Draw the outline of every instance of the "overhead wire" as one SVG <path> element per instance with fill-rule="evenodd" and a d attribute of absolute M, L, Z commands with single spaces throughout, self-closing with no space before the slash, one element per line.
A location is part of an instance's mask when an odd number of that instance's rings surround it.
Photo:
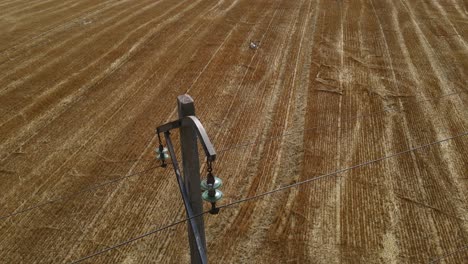
<path fill-rule="evenodd" d="M 0 216 L 0 220 L 6 219 L 14 216 L 28 212 L 41 207 L 61 201 L 65 201 L 84 193 L 93 191 L 100 188 L 120 181 L 134 176 L 143 174 L 152 171 L 160 166 L 161 165 L 155 166 L 150 168 L 134 173 L 120 177 L 91 186 L 88 187 L 64 196 L 60 196 L 56 198 L 50 199 L 27 208 L 16 211 L 12 213 Z"/>
<path fill-rule="evenodd" d="M 382 161 L 426 148 L 452 140 L 463 137 L 468 135 L 468 131 L 466 131 L 456 135 L 412 148 L 375 159 L 371 160 L 349 167 L 341 169 L 309 179 L 292 184 L 291 184 L 256 195 L 242 199 L 226 204 L 219 206 L 220 209 L 230 207 L 234 205 L 250 201 L 288 189 L 302 185 L 307 183 L 316 181 L 333 176 Z M 199 217 L 205 214 L 209 213 L 209 211 L 205 211 L 190 218 L 182 219 L 160 228 L 151 231 L 117 244 L 81 258 L 72 262 L 73 264 L 82 262 L 83 261 L 102 254 L 140 239 L 159 232 L 176 225 L 183 223 L 192 219 L 192 218 Z M 461 250 L 466 248 L 462 248 Z"/>
<path fill-rule="evenodd" d="M 219 208 L 223 208 L 262 197 L 280 191 L 323 178 L 351 170 L 390 158 L 431 146 L 437 144 L 451 140 L 455 138 L 468 135 L 467 133 L 463 133 L 456 136 L 424 145 L 381 158 L 373 160 L 331 173 L 289 185 L 281 187 L 277 189 L 231 203 L 220 206 Z M 0 220 L 24 213 L 46 205 L 73 198 L 79 194 L 92 191 L 111 184 L 139 175 L 140 175 L 151 171 L 161 166 L 155 166 L 148 169 L 120 177 L 91 186 L 85 188 L 71 194 L 52 199 L 36 205 L 4 216 L 0 216 Z M 115 248 L 120 247 L 150 235 L 187 221 L 191 219 L 191 218 L 187 218 L 139 236 L 111 247 L 101 253 L 96 253 L 87 257 L 83 258 L 78 261 L 72 263 L 77 263 L 111 250 Z M 320 127 L 313 127 L 279 135 L 260 140 L 253 141 L 242 144 L 236 145 L 220 150 L 219 153 L 224 153 L 230 150 L 249 146 L 283 137 L 294 134 L 319 128 Z M 392 110 L 391 108 L 372 112 L 368 115 L 357 116 L 353 118 L 345 119 L 345 121 L 362 118 L 381 112 Z M 437 99 L 459 93 L 452 93 L 436 98 Z M 193 216 L 192 218 L 200 216 L 207 213 L 208 211 L 201 214 Z M 423 100 L 419 102 L 428 101 L 429 100 Z M 461 249 L 466 249 L 468 246 L 467 246 Z M 401 108 L 400 111 L 404 111 Z"/>
<path fill-rule="evenodd" d="M 60 201 L 65 201 L 77 196 L 77 195 L 95 190 L 108 185 L 139 175 L 147 173 L 161 166 L 157 165 L 144 170 L 133 173 L 119 177 L 90 186 L 89 186 L 67 195 L 63 195 L 56 198 L 49 199 L 45 201 L 41 202 L 29 207 L 20 210 L 16 210 L 10 213 L 4 215 L 0 215 L 0 220 L 2 220 L 15 216 L 32 211 L 32 210 L 43 207 L 50 204 L 56 203 Z M 152 136 L 149 140 L 145 141 L 145 145 L 149 144 L 152 140 Z M 139 160 L 134 162 L 139 162 Z"/>
<path fill-rule="evenodd" d="M 250 197 L 239 200 L 219 207 L 220 209 L 226 207 L 236 204 L 255 199 L 287 189 L 304 184 L 310 182 L 319 180 L 328 177 L 332 176 L 355 169 L 362 167 L 381 161 L 415 151 L 448 141 L 461 137 L 468 135 L 468 130 L 462 133 L 457 135 L 433 142 L 415 147 L 402 151 L 395 153 L 379 158 L 371 160 L 349 167 L 315 177 L 307 180 L 301 181 L 288 185 L 266 192 Z"/>
<path fill-rule="evenodd" d="M 165 230 L 169 228 L 186 222 L 190 220 L 201 216 L 205 214 L 209 213 L 209 211 L 205 211 L 205 212 L 200 213 L 191 217 L 176 221 L 170 224 L 154 230 L 148 232 L 138 236 L 117 244 L 94 253 L 73 261 L 69 263 L 71 264 L 75 264 L 97 256 L 110 251 L 117 248 L 124 246 L 133 242 L 141 239 L 151 235 Z"/>
<path fill-rule="evenodd" d="M 246 147 L 257 144 L 263 142 L 279 138 L 281 138 L 295 134 L 313 130 L 320 128 L 331 126 L 333 124 L 325 124 L 325 125 L 310 127 L 312 128 L 301 129 L 287 133 L 280 134 L 275 136 L 273 136 L 260 140 L 254 140 L 249 142 L 236 145 L 225 148 L 218 151 L 220 153 L 228 151 L 233 149 Z M 394 107 L 385 107 L 381 110 L 375 111 L 368 113 L 360 115 L 356 115 L 349 118 L 345 118 L 341 121 L 348 122 L 353 120 L 357 120 L 370 117 L 375 115 L 375 114 L 388 112 L 392 111 L 397 112 L 405 112 L 404 108 L 396 110 Z M 439 99 L 463 93 L 464 92 L 454 92 L 445 94 L 438 97 L 420 100 L 413 103 L 420 103 L 428 101 L 435 101 Z"/>
<path fill-rule="evenodd" d="M 437 263 L 441 261 L 441 260 L 458 253 L 463 251 L 468 250 L 468 244 L 454 251 L 437 258 L 430 261 L 429 264 Z"/>
<path fill-rule="evenodd" d="M 102 183 L 94 186 L 90 186 L 66 196 L 62 196 L 54 199 L 39 203 L 33 206 L 23 209 L 22 210 L 1 216 L 0 215 L 0 220 L 15 216 L 20 214 L 25 213 L 44 206 L 61 201 L 62 200 L 67 200 L 74 197 L 78 194 L 95 190 L 110 184 L 116 183 L 129 178 L 143 174 L 147 172 L 152 169 L 157 168 L 161 166 L 155 166 L 150 169 L 128 175 L 124 176 L 108 181 Z M 239 144 L 222 149 L 218 151 L 218 154 L 226 153 L 228 151 L 234 149 L 243 148 L 264 142 L 296 134 L 331 126 L 333 124 L 325 124 L 325 125 L 310 127 L 312 128 L 303 129 L 292 131 L 278 135 L 269 137 L 264 139 L 252 141 L 245 143 Z M 383 113 L 389 111 L 404 112 L 404 109 L 400 109 L 396 110 L 392 107 L 387 107 L 382 110 L 380 110 L 361 115 L 357 115 L 343 120 L 344 122 L 349 121 L 356 120 L 364 118 L 368 118 L 374 115 L 379 113 Z M 435 101 L 447 97 L 459 94 L 464 92 L 452 92 L 438 97 L 420 100 L 418 100 L 414 103 L 419 103 L 429 101 Z M 143 161 L 149 161 L 148 159 Z"/>

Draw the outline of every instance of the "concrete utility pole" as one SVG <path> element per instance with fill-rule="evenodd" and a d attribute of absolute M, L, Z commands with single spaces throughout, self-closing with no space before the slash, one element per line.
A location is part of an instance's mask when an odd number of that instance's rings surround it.
<path fill-rule="evenodd" d="M 216 202 L 222 198 L 223 194 L 219 189 L 222 185 L 222 180 L 212 174 L 212 163 L 216 158 L 216 152 L 201 122 L 195 115 L 194 101 L 188 94 L 177 96 L 179 119 L 159 126 L 156 129 L 159 142 L 159 146 L 155 150 L 157 159 L 161 160 L 161 166 L 166 167 L 165 160 L 170 157 L 185 207 L 188 219 L 188 230 L 191 259 L 191 264 L 207 264 L 206 242 L 203 215 L 207 212 L 203 212 L 202 199 L 210 202 L 212 207 L 209 214 L 217 214 L 220 208 L 216 208 Z M 170 135 L 170 131 L 175 129 L 180 129 L 180 134 L 183 170 L 184 178 L 182 176 Z M 200 174 L 200 169 L 198 147 L 198 141 L 199 139 L 206 158 L 208 175 L 201 185 Z M 164 148 L 161 139 L 163 133 L 166 140 L 167 148 Z M 202 188 L 204 191 L 202 195 Z"/>
<path fill-rule="evenodd" d="M 180 136 L 182 157 L 184 182 L 189 198 L 189 202 L 193 210 L 193 214 L 196 215 L 203 213 L 202 199 L 200 185 L 200 169 L 197 139 L 197 134 L 195 128 L 191 126 L 182 126 L 180 129 Z M 178 104 L 178 111 L 179 119 L 189 116 L 195 116 L 195 110 L 194 101 L 188 94 L 178 96 L 177 100 Z M 199 253 L 197 249 L 197 245 L 190 223 L 188 223 L 189 242 L 190 246 L 191 262 L 193 264 L 201 264 Z M 206 251 L 206 244 L 204 223 L 203 216 L 194 218 L 200 234 L 200 239 L 205 253 Z"/>

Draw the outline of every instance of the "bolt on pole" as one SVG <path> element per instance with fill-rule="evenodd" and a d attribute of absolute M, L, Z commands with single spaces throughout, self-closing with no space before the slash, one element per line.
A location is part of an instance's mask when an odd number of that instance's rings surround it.
<path fill-rule="evenodd" d="M 183 167 L 184 183 L 189 197 L 189 201 L 195 215 L 203 213 L 202 199 L 200 185 L 200 169 L 196 130 L 190 126 L 180 127 L 180 134 L 182 158 Z M 195 111 L 194 100 L 188 94 L 177 96 L 179 119 L 189 116 L 195 116 Z M 190 248 L 191 260 L 191 264 L 197 264 L 201 263 L 196 241 L 192 229 L 188 222 L 188 231 Z M 194 218 L 200 234 L 200 239 L 205 252 L 206 252 L 206 244 L 204 223 L 203 216 Z"/>

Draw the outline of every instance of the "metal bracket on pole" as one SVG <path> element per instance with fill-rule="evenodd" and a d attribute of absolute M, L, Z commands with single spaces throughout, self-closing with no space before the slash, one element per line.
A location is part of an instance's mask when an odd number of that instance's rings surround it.
<path fill-rule="evenodd" d="M 198 118 L 195 116 L 187 116 L 183 118 L 175 121 L 173 121 L 168 123 L 157 127 L 156 131 L 158 134 L 162 133 L 185 126 L 186 127 L 191 127 L 195 129 L 204 151 L 206 156 L 209 161 L 215 161 L 216 157 L 216 152 L 207 134 L 205 129 Z"/>

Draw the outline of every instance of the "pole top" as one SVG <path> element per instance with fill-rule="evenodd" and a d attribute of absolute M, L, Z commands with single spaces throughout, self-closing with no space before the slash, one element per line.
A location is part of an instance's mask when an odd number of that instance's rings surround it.
<path fill-rule="evenodd" d="M 182 94 L 184 95 L 179 95 L 177 98 L 178 102 L 182 103 L 183 104 L 187 104 L 195 102 L 194 101 L 193 99 L 190 95 L 186 94 Z"/>
<path fill-rule="evenodd" d="M 185 95 L 179 95 L 177 98 L 178 108 L 179 118 L 185 117 L 186 116 L 195 115 L 195 109 L 194 102 L 193 98 L 189 95 L 187 94 L 183 94 Z"/>

